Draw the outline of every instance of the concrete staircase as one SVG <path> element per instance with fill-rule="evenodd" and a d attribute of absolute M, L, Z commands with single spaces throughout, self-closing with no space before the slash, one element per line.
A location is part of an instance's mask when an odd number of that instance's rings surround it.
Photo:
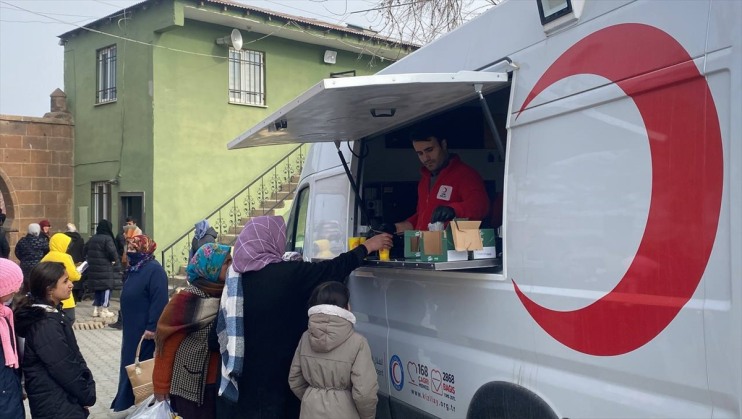
<path fill-rule="evenodd" d="M 258 208 L 254 208 L 247 217 L 241 218 L 238 224 L 230 227 L 227 232 L 219 235 L 217 241 L 222 244 L 233 246 L 246 223 L 253 217 L 267 215 L 274 215 L 281 216 L 287 221 L 295 193 L 298 186 L 299 179 L 299 175 L 295 175 L 290 178 L 288 183 L 281 184 L 277 191 L 272 193 L 269 198 L 261 202 Z M 178 266 L 178 271 L 168 277 L 169 296 L 173 294 L 180 288 L 188 286 L 186 270 L 188 263 L 183 263 Z"/>
<path fill-rule="evenodd" d="M 287 220 L 294 196 L 299 180 L 299 176 L 297 175 L 291 178 L 288 183 L 282 184 L 277 192 L 274 192 L 269 199 L 262 201 L 260 207 L 252 210 L 250 214 L 246 217 L 241 218 L 238 224 L 229 228 L 227 232 L 219 235 L 218 242 L 226 245 L 233 246 L 242 230 L 244 226 L 252 217 L 268 215 L 272 216 L 275 215 L 282 216 Z"/>

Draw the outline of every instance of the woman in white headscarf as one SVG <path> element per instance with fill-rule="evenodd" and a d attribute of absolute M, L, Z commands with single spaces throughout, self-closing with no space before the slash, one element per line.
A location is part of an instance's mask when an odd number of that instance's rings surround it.
<path fill-rule="evenodd" d="M 49 251 L 49 241 L 41 236 L 40 237 L 41 228 L 38 223 L 31 223 L 28 227 L 28 234 L 20 239 L 16 245 L 15 250 L 15 256 L 19 259 L 24 279 L 23 293 L 27 292 L 28 288 L 28 280 L 31 271 Z"/>

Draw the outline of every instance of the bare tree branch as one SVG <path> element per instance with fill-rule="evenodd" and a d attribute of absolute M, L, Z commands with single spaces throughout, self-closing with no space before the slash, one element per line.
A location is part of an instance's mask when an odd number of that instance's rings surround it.
<path fill-rule="evenodd" d="M 430 42 L 439 36 L 456 28 L 466 21 L 501 1 L 497 0 L 476 1 L 472 0 L 379 0 L 378 6 L 372 9 L 380 14 L 384 25 L 377 31 L 402 40 L 423 44 Z"/>

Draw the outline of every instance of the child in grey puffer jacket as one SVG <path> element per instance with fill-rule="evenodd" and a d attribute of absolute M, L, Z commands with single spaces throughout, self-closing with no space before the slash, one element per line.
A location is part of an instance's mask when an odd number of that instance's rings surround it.
<path fill-rule="evenodd" d="M 350 418 L 371 419 L 375 417 L 378 386 L 376 373 L 371 356 L 371 352 L 366 338 L 354 331 L 355 317 L 349 310 L 349 292 L 346 286 L 339 282 L 325 282 L 317 287 L 313 292 L 309 302 L 309 328 L 303 335 L 295 353 L 289 375 L 289 385 L 297 397 L 302 399 L 300 419 L 324 418 L 352 419 Z"/>

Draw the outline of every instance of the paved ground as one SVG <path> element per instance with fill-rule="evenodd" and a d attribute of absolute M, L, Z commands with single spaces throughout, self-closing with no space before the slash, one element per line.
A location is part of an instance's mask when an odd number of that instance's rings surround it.
<path fill-rule="evenodd" d="M 111 328 L 99 318 L 92 317 L 92 300 L 86 300 L 77 304 L 76 313 L 75 333 L 81 352 L 93 374 L 96 383 L 97 403 L 91 409 L 90 419 L 119 418 L 125 418 L 133 409 L 123 412 L 113 413 L 109 408 L 111 402 L 117 391 L 119 375 L 119 364 L 122 334 L 120 330 Z M 111 311 L 117 312 L 119 300 L 111 300 Z M 31 418 L 30 411 L 26 401 L 26 417 Z M 114 321 L 115 317 L 108 321 Z"/>

